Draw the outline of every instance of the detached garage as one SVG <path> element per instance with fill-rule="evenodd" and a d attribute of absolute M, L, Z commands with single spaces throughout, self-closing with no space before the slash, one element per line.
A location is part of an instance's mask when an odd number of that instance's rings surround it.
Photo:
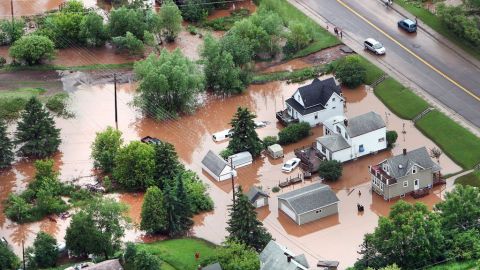
<path fill-rule="evenodd" d="M 248 198 L 250 202 L 255 208 L 259 208 L 268 205 L 268 200 L 269 196 L 262 190 L 254 186 L 252 186 L 246 195 Z"/>
<path fill-rule="evenodd" d="M 339 200 L 335 194 L 327 184 L 316 183 L 278 196 L 278 205 L 279 209 L 292 219 L 299 225 L 314 221 L 324 217 L 338 213 L 338 204 Z"/>
<path fill-rule="evenodd" d="M 202 160 L 203 169 L 217 181 L 222 181 L 230 179 L 233 173 L 234 178 L 237 175 L 236 171 L 229 166 L 226 161 L 219 156 L 214 153 L 210 150 Z"/>
<path fill-rule="evenodd" d="M 232 164 L 234 169 L 238 168 L 252 164 L 253 160 L 253 158 L 251 154 L 247 151 L 243 152 L 242 152 L 229 156 L 228 159 L 228 164 Z"/>

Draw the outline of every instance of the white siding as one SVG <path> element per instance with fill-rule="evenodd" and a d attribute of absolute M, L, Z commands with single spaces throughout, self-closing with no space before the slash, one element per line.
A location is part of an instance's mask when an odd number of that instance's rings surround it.
<path fill-rule="evenodd" d="M 332 106 L 332 108 L 322 110 L 317 112 L 305 115 L 300 115 L 302 114 L 298 113 L 298 117 L 299 121 L 308 122 L 312 127 L 322 123 L 328 119 L 335 116 L 343 116 L 344 111 L 343 110 L 343 105 L 339 106 Z M 319 116 L 315 119 L 315 113 Z M 334 107 L 336 108 L 334 110 L 333 107 Z"/>
<path fill-rule="evenodd" d="M 380 151 L 386 149 L 387 145 L 386 138 L 386 128 L 382 128 L 375 131 L 370 132 L 353 138 L 351 138 L 352 146 L 354 153 L 354 157 L 359 157 L 370 154 L 374 152 Z M 360 145 L 363 145 L 364 150 L 363 152 L 359 152 Z M 379 141 L 382 137 L 384 141 Z"/>
<path fill-rule="evenodd" d="M 303 99 L 302 99 L 298 89 L 297 89 L 293 96 L 292 97 L 303 106 L 304 106 Z"/>
<path fill-rule="evenodd" d="M 230 170 L 232 169 L 228 166 L 226 166 L 222 172 L 221 172 L 219 177 L 217 179 L 218 181 L 222 181 L 226 180 L 231 179 L 231 173 L 232 171 L 235 178 L 237 176 L 237 172 L 234 170 Z"/>
<path fill-rule="evenodd" d="M 279 200 L 280 209 L 288 216 L 291 218 L 296 222 L 297 222 L 296 216 L 293 210 L 292 210 L 287 206 L 286 206 L 284 202 Z"/>
<path fill-rule="evenodd" d="M 344 162 L 352 159 L 352 150 L 351 148 L 347 148 L 333 153 L 332 155 L 332 159 L 335 160 L 342 162 Z"/>

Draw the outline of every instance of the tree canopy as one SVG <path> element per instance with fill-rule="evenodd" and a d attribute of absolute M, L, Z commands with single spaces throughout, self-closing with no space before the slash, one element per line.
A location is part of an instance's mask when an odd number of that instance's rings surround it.
<path fill-rule="evenodd" d="M 155 171 L 154 176 L 157 187 L 163 188 L 167 182 L 174 180 L 176 176 L 182 173 L 185 169 L 183 165 L 179 162 L 178 156 L 173 145 L 167 142 L 161 142 L 154 145 L 155 155 Z"/>
<path fill-rule="evenodd" d="M 162 36 L 169 42 L 173 42 L 182 28 L 181 24 L 183 20 L 181 12 L 176 4 L 171 0 L 164 0 L 159 12 L 161 31 Z"/>
<path fill-rule="evenodd" d="M 55 238 L 48 234 L 43 232 L 39 232 L 36 237 L 33 244 L 34 252 L 34 260 L 37 267 L 44 268 L 51 267 L 55 266 L 58 254 L 57 242 Z"/>
<path fill-rule="evenodd" d="M 239 269 L 246 270 L 256 270 L 260 268 L 260 262 L 258 254 L 254 249 L 244 244 L 238 242 L 232 241 L 228 241 L 222 246 L 217 249 L 217 253 L 214 259 L 219 262 L 223 270 L 235 270 Z"/>
<path fill-rule="evenodd" d="M 152 54 L 142 61 L 135 62 L 134 71 L 136 76 L 140 82 L 138 89 L 140 93 L 136 103 L 148 115 L 160 120 L 175 118 L 181 113 L 188 113 L 193 111 L 197 104 L 197 95 L 204 90 L 204 78 L 202 73 L 198 66 L 183 55 L 179 49 L 169 53 L 165 48 L 158 57 Z"/>
<path fill-rule="evenodd" d="M 7 243 L 2 241 L 0 241 L 0 269 L 13 270 L 17 270 L 20 265 L 20 260 L 11 249 Z"/>
<path fill-rule="evenodd" d="M 102 170 L 103 172 L 108 173 L 112 172 L 114 165 L 115 158 L 123 142 L 122 135 L 121 131 L 116 130 L 109 126 L 104 131 L 96 133 L 95 139 L 91 146 L 92 150 L 91 156 L 94 160 L 94 167 Z"/>
<path fill-rule="evenodd" d="M 105 41 L 108 39 L 108 35 L 107 30 L 103 22 L 103 18 L 99 15 L 93 12 L 89 12 L 86 16 L 83 17 L 80 26 L 80 31 L 79 35 L 87 46 L 92 46 L 94 47 L 104 45 Z"/>
<path fill-rule="evenodd" d="M 342 84 L 349 88 L 355 88 L 359 86 L 366 81 L 366 68 L 362 64 L 358 56 L 354 55 L 350 55 L 340 60 L 335 69 L 335 77 L 339 79 Z"/>
<path fill-rule="evenodd" d="M 46 59 L 49 60 L 54 57 L 54 44 L 48 37 L 35 35 L 29 35 L 27 36 L 23 36 L 19 39 L 13 43 L 9 50 L 10 56 L 16 60 L 24 61 L 29 65 L 37 64 L 42 60 Z"/>
<path fill-rule="evenodd" d="M 16 134 L 16 139 L 15 143 L 20 145 L 19 154 L 26 156 L 41 157 L 39 158 L 50 156 L 56 152 L 61 142 L 60 135 L 60 130 L 55 127 L 55 123 L 49 112 L 47 111 L 36 97 L 32 97 L 27 103 L 24 110 L 21 115 L 21 120 L 18 122 Z"/>
<path fill-rule="evenodd" d="M 9 167 L 12 162 L 13 162 L 14 158 L 13 148 L 13 144 L 7 135 L 7 127 L 3 119 L 0 119 L 0 170 Z"/>
<path fill-rule="evenodd" d="M 148 187 L 154 185 L 155 159 L 155 149 L 150 145 L 137 141 L 133 141 L 124 147 L 120 148 L 117 153 L 114 161 L 115 165 L 113 172 L 114 179 L 123 187 L 130 190 L 144 190 Z"/>
<path fill-rule="evenodd" d="M 230 141 L 228 147 L 233 153 L 237 153 L 247 151 L 254 156 L 258 156 L 262 150 L 263 146 L 262 142 L 259 138 L 257 133 L 255 129 L 255 125 L 254 118 L 257 116 L 251 112 L 246 108 L 238 107 L 237 111 L 230 123 L 232 127 L 233 133 Z"/>
<path fill-rule="evenodd" d="M 341 177 L 342 173 L 342 166 L 341 162 L 334 160 L 329 160 L 325 161 L 322 161 L 319 166 L 318 172 L 320 177 L 321 177 L 328 181 L 335 181 L 339 179 Z"/>
<path fill-rule="evenodd" d="M 141 216 L 141 220 L 140 229 L 144 230 L 152 234 L 165 232 L 167 225 L 166 218 L 167 220 L 166 211 L 164 205 L 163 193 L 158 187 L 152 186 L 147 189 L 142 206 Z"/>

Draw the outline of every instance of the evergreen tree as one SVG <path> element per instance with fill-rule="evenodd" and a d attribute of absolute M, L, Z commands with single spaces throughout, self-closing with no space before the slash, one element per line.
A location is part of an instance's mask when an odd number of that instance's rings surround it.
<path fill-rule="evenodd" d="M 263 148 L 262 142 L 259 138 L 257 133 L 255 130 L 255 123 L 253 119 L 257 116 L 252 113 L 246 108 L 239 107 L 235 115 L 230 124 L 231 124 L 233 132 L 232 138 L 229 143 L 228 147 L 232 152 L 237 153 L 244 151 L 248 151 L 254 156 L 258 156 Z"/>
<path fill-rule="evenodd" d="M 37 266 L 41 268 L 46 268 L 55 266 L 58 253 L 57 240 L 48 234 L 40 231 L 37 235 L 35 240 L 33 244 L 34 250 L 34 259 Z"/>
<path fill-rule="evenodd" d="M 157 186 L 153 186 L 148 188 L 142 205 L 141 220 L 140 229 L 147 231 L 149 233 L 160 233 L 165 231 L 166 223 L 166 211 L 164 207 L 164 201 L 162 192 Z"/>
<path fill-rule="evenodd" d="M 179 174 L 184 171 L 184 167 L 179 161 L 178 156 L 173 145 L 167 142 L 162 142 L 155 145 L 155 180 L 158 187 L 163 188 L 166 181 L 168 180 L 172 180 Z"/>
<path fill-rule="evenodd" d="M 22 145 L 19 150 L 19 153 L 24 156 L 43 157 L 49 156 L 56 152 L 61 142 L 60 135 L 60 129 L 55 128 L 55 123 L 49 112 L 47 111 L 36 97 L 32 97 L 25 106 L 25 110 L 22 114 L 22 119 L 19 121 L 16 134 L 16 143 Z"/>
<path fill-rule="evenodd" d="M 188 231 L 193 224 L 193 222 L 191 219 L 191 213 L 190 209 L 189 202 L 187 198 L 182 179 L 178 178 L 176 188 L 172 187 L 172 184 L 165 185 L 164 198 L 164 203 L 167 216 L 167 225 L 166 232 L 171 236 L 176 236 L 184 234 Z"/>
<path fill-rule="evenodd" d="M 1 120 L 0 118 L 0 169 L 3 169 L 8 167 L 12 163 L 14 159 L 14 155 L 12 150 L 13 146 L 12 142 L 10 140 L 7 135 L 7 128 L 5 123 L 2 118 Z"/>
<path fill-rule="evenodd" d="M 236 192 L 234 204 L 230 208 L 230 219 L 228 223 L 227 231 L 230 233 L 228 240 L 236 241 L 244 244 L 260 252 L 268 243 L 272 238 L 269 232 L 264 228 L 262 223 L 257 218 L 254 206 L 249 201 L 247 197 L 243 194 L 241 186 Z"/>

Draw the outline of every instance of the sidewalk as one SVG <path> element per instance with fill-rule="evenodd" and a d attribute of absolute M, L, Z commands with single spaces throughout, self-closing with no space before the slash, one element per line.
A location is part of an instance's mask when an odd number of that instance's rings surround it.
<path fill-rule="evenodd" d="M 355 33 L 350 33 L 343 31 L 343 37 L 341 40 L 344 44 L 348 46 L 354 51 L 376 65 L 391 77 L 397 80 L 405 86 L 409 88 L 419 96 L 428 102 L 431 106 L 447 115 L 450 118 L 480 138 L 480 129 L 448 107 L 446 106 L 425 90 L 400 72 L 397 68 L 376 57 L 369 53 L 365 52 L 362 42 L 355 39 Z M 308 16 L 317 23 L 328 31 L 333 34 L 334 27 L 335 25 L 303 3 L 302 0 L 289 0 L 287 1 Z M 470 61 L 477 61 L 474 63 L 480 67 L 480 62 L 469 56 L 463 51 L 430 28 L 425 27 L 425 29 L 432 32 L 427 34 L 429 34 L 437 39 L 436 36 L 443 42 L 450 48 L 456 48 L 461 55 L 460 57 L 466 57 Z M 394 9 L 402 10 L 396 4 Z M 410 14 L 402 9 L 405 14 Z M 381 1 L 379 0 L 370 0 L 373 1 Z"/>

